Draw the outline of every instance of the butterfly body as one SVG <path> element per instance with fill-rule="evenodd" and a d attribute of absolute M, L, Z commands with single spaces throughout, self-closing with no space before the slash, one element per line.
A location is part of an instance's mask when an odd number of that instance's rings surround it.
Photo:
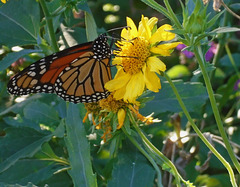
<path fill-rule="evenodd" d="M 105 34 L 101 34 L 95 41 L 78 45 L 53 54 L 44 58 L 43 58 L 32 64 L 14 76 L 8 83 L 8 92 L 15 95 L 26 95 L 32 93 L 37 93 L 41 92 L 48 93 L 55 93 L 63 99 L 74 103 L 85 102 L 96 102 L 101 99 L 106 98 L 110 93 L 104 88 L 104 84 L 110 80 L 111 80 L 111 73 L 109 64 L 111 57 L 111 50 L 107 42 L 107 38 Z"/>

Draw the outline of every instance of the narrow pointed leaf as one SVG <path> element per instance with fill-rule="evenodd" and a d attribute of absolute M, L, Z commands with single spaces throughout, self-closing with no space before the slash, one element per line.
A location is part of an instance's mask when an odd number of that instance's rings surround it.
<path fill-rule="evenodd" d="M 68 172 L 72 178 L 74 185 L 74 186 L 89 187 L 93 187 L 97 185 L 96 180 L 96 176 L 93 174 L 91 161 L 90 154 L 90 149 L 89 144 L 87 140 L 86 133 L 80 117 L 80 111 L 78 107 L 78 105 L 75 105 L 71 103 L 69 103 L 69 107 L 67 112 L 66 123 L 66 127 L 67 135 L 65 139 L 66 144 L 69 155 L 69 159 L 71 168 Z"/>

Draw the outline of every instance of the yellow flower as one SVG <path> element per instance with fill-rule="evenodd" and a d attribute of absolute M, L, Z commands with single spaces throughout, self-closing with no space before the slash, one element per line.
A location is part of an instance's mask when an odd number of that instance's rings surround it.
<path fill-rule="evenodd" d="M 88 117 L 89 114 L 91 114 L 92 120 L 92 122 L 96 128 L 96 129 L 100 129 L 104 132 L 101 138 L 102 138 L 105 142 L 111 138 L 113 132 L 118 129 L 121 129 L 124 123 L 126 115 L 126 111 L 128 107 L 129 104 L 125 102 L 122 100 L 118 100 L 114 99 L 112 94 L 111 94 L 105 99 L 103 99 L 96 103 L 85 103 L 85 107 L 87 110 L 87 112 L 83 120 L 84 123 Z M 116 121 L 117 122 L 115 126 L 115 128 L 113 124 L 112 126 L 112 121 Z"/>
<path fill-rule="evenodd" d="M 126 114 L 125 108 L 127 108 L 128 104 L 129 103 L 126 103 L 122 100 L 118 100 L 114 99 L 112 94 L 111 94 L 105 99 L 103 99 L 99 101 L 99 106 L 104 110 L 108 112 L 112 112 L 117 115 L 118 122 L 117 129 L 119 129 L 123 126 Z"/>
<path fill-rule="evenodd" d="M 1 0 L 1 2 L 5 4 L 7 0 Z"/>
<path fill-rule="evenodd" d="M 91 120 L 97 130 L 101 129 L 103 133 L 101 137 L 103 140 L 105 142 L 110 139 L 115 132 L 123 127 L 123 125 L 126 125 L 125 121 L 129 121 L 127 113 L 129 114 L 130 113 L 135 116 L 136 120 L 139 120 L 147 125 L 157 122 L 161 122 L 157 119 L 153 119 L 151 115 L 146 117 L 141 115 L 138 110 L 138 106 L 127 103 L 122 100 L 117 100 L 113 97 L 113 93 L 112 93 L 105 99 L 103 99 L 96 103 L 84 103 L 86 110 L 87 108 L 87 112 L 83 120 L 84 123 L 89 116 L 90 113 L 91 115 Z"/>
<path fill-rule="evenodd" d="M 113 60 L 113 64 L 117 65 L 118 70 L 116 75 L 114 79 L 110 81 L 105 84 L 105 88 L 112 92 L 113 92 L 114 98 L 118 100 L 122 99 L 127 102 L 136 103 L 136 98 L 141 95 L 146 88 L 154 92 L 158 92 L 161 87 L 160 80 L 156 73 L 164 72 L 166 70 L 166 66 L 157 56 L 169 56 L 173 50 L 181 42 L 176 42 L 168 43 L 166 42 L 175 38 L 175 34 L 168 31 L 172 30 L 172 26 L 167 24 L 162 26 L 156 30 L 156 24 L 158 19 L 154 17 L 150 19 L 146 17 L 142 16 L 138 29 L 131 18 L 127 17 L 127 23 L 128 29 L 123 29 L 121 34 L 122 40 L 116 44 L 119 48 L 119 50 L 113 52 L 117 55 Z"/>

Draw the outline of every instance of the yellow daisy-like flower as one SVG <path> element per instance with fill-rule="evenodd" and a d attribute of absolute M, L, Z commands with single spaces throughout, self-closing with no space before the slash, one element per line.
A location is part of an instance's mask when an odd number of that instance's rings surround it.
<path fill-rule="evenodd" d="M 103 132 L 102 138 L 105 142 L 111 138 L 113 133 L 117 130 L 121 129 L 124 125 L 129 112 L 134 115 L 136 119 L 141 121 L 147 125 L 157 122 L 161 122 L 157 119 L 153 119 L 151 115 L 146 117 L 141 115 L 138 110 L 138 106 L 127 103 L 122 100 L 117 100 L 113 98 L 113 93 L 112 93 L 105 99 L 103 99 L 96 103 L 84 103 L 86 110 L 87 108 L 87 112 L 83 120 L 84 123 L 87 119 L 89 114 L 91 114 L 91 120 L 94 125 L 96 129 L 101 129 Z"/>
<path fill-rule="evenodd" d="M 108 112 L 112 112 L 116 114 L 117 114 L 118 124 L 117 129 L 119 129 L 123 126 L 126 114 L 126 112 L 125 110 L 128 106 L 129 105 L 122 100 L 118 100 L 114 99 L 112 94 L 111 93 L 108 97 L 108 98 L 100 100 L 99 102 L 99 106 L 103 109 L 101 110 L 106 110 Z"/>
<path fill-rule="evenodd" d="M 96 103 L 85 103 L 85 107 L 87 110 L 87 112 L 83 120 L 84 123 L 88 117 L 88 114 L 91 114 L 93 124 L 95 125 L 96 129 L 102 129 L 104 133 L 103 134 L 101 138 L 106 142 L 107 140 L 111 138 L 114 129 L 117 130 L 117 129 L 121 129 L 124 124 L 125 119 L 126 115 L 126 111 L 129 105 L 129 104 L 125 102 L 122 100 L 118 100 L 114 99 L 112 94 L 111 94 L 105 99 L 103 99 Z M 110 122 L 112 117 L 113 119 L 117 119 L 117 124 L 115 128 L 113 128 Z"/>
<path fill-rule="evenodd" d="M 5 4 L 7 0 L 1 0 L 1 2 Z"/>
<path fill-rule="evenodd" d="M 154 17 L 149 19 L 143 15 L 138 27 L 138 29 L 131 18 L 127 17 L 127 23 L 128 29 L 123 29 L 121 34 L 122 40 L 116 44 L 119 48 L 119 50 L 115 52 L 116 56 L 113 60 L 113 64 L 117 65 L 118 71 L 114 79 L 110 81 L 105 84 L 105 88 L 114 93 L 114 98 L 118 100 L 122 99 L 127 102 L 134 103 L 136 102 L 136 98 L 141 95 L 146 88 L 154 92 L 158 92 L 161 87 L 160 80 L 156 73 L 164 72 L 166 70 L 166 66 L 157 56 L 169 56 L 173 50 L 180 42 L 165 43 L 175 38 L 175 34 L 168 31 L 172 30 L 172 26 L 167 24 L 163 25 L 159 28 L 153 33 L 158 19 Z"/>

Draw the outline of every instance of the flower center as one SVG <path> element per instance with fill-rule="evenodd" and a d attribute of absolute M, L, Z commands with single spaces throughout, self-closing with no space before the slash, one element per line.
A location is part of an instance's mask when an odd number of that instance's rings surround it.
<path fill-rule="evenodd" d="M 135 74 L 139 72 L 142 68 L 146 60 L 151 54 L 149 50 L 149 42 L 143 37 L 138 37 L 130 41 L 123 41 L 119 42 L 117 46 L 121 49 L 115 53 L 117 54 L 116 58 L 121 58 L 121 65 L 122 65 L 125 72 L 131 74 Z"/>
<path fill-rule="evenodd" d="M 121 108 L 125 107 L 126 105 L 126 103 L 125 102 L 121 100 L 117 100 L 113 98 L 113 94 L 111 94 L 105 99 L 103 99 L 99 101 L 99 105 L 104 111 L 104 109 L 109 111 L 113 111 L 115 113 Z"/>

